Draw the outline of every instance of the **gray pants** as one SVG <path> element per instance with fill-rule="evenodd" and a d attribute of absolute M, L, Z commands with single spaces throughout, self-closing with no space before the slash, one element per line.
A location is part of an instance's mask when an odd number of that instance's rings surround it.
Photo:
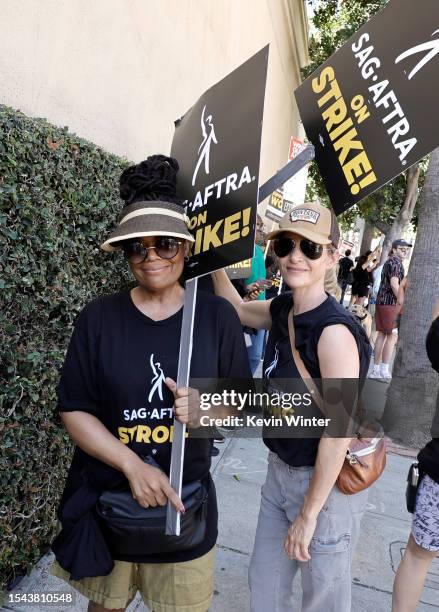
<path fill-rule="evenodd" d="M 270 452 L 268 469 L 266 481 L 262 488 L 262 497 L 253 553 L 249 570 L 252 612 L 289 612 L 293 611 L 292 596 L 293 578 L 300 567 L 303 591 L 301 612 L 351 612 L 351 569 L 352 553 L 358 539 L 361 518 L 367 501 L 368 490 L 351 496 L 342 494 L 335 485 L 318 517 L 316 530 L 309 549 L 311 560 L 305 563 L 289 559 L 284 549 L 284 542 L 288 529 L 299 513 L 313 473 L 313 467 L 294 468 L 287 465 L 274 453 Z"/>

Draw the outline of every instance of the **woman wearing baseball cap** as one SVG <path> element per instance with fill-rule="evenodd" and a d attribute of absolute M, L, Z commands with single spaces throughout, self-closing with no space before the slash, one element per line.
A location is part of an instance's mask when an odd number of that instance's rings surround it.
<path fill-rule="evenodd" d="M 207 612 L 213 590 L 214 551 L 217 534 L 217 509 L 214 485 L 209 474 L 212 440 L 191 437 L 190 428 L 198 425 L 197 408 L 188 403 L 188 389 L 176 389 L 184 290 L 180 280 L 193 238 L 188 229 L 181 199 L 176 194 L 177 161 L 157 154 L 123 172 L 120 182 L 120 195 L 125 202 L 116 227 L 102 246 L 103 251 L 122 251 L 136 281 L 134 289 L 99 298 L 86 305 L 77 320 L 64 365 L 58 390 L 58 406 L 62 420 L 76 447 L 59 511 L 62 529 L 52 545 L 57 560 L 52 573 L 69 582 L 90 600 L 88 611 L 124 610 L 139 589 L 147 606 L 157 612 L 176 610 Z M 167 544 L 166 551 L 151 549 L 151 541 L 138 526 L 130 530 L 130 539 L 112 538 L 96 504 L 101 493 L 126 488 L 129 508 L 138 516 L 137 504 L 144 508 L 165 506 L 169 500 L 178 512 L 185 513 L 185 507 L 168 480 L 174 417 L 189 427 L 184 461 L 183 488 L 194 483 L 203 496 L 197 527 L 197 541 L 185 538 L 187 546 Z M 201 378 L 250 377 L 250 371 L 239 319 L 230 304 L 216 296 L 199 292 L 196 307 L 190 375 Z"/>
<path fill-rule="evenodd" d="M 347 612 L 351 610 L 351 558 L 358 536 L 361 517 L 366 503 L 367 491 L 348 496 L 341 493 L 335 484 L 349 445 L 350 439 L 323 437 L 319 438 L 263 437 L 269 451 L 269 463 L 266 481 L 263 487 L 260 511 L 249 575 L 252 612 L 291 611 L 293 579 L 299 568 L 302 574 L 303 611 L 332 610 Z M 293 322 L 295 347 L 310 376 L 315 379 L 366 378 L 370 356 L 370 345 L 364 332 L 347 311 L 324 291 L 325 273 L 335 267 L 338 257 L 339 230 L 335 216 L 318 202 L 310 202 L 294 208 L 281 219 L 279 228 L 269 234 L 285 282 L 292 291 L 265 302 L 243 302 L 222 270 L 213 274 L 216 293 L 225 297 L 235 306 L 243 325 L 270 330 L 263 365 L 264 377 L 270 379 L 301 378 L 290 346 L 289 319 Z"/>

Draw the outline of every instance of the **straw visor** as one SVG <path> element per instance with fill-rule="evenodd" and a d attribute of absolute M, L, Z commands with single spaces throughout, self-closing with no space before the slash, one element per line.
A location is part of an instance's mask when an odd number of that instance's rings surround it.
<path fill-rule="evenodd" d="M 307 202 L 302 205 L 294 207 L 291 211 L 286 213 L 279 223 L 279 228 L 269 233 L 266 237 L 271 240 L 286 232 L 293 232 L 318 244 L 326 245 L 333 244 L 337 249 L 340 235 L 336 218 L 332 211 L 322 205 L 317 201 L 312 202 Z"/>
<path fill-rule="evenodd" d="M 195 242 L 188 228 L 188 218 L 180 205 L 162 201 L 139 201 L 124 207 L 120 215 L 118 225 L 101 247 L 104 251 L 111 252 L 121 248 L 120 241 L 149 236 L 169 236 Z"/>

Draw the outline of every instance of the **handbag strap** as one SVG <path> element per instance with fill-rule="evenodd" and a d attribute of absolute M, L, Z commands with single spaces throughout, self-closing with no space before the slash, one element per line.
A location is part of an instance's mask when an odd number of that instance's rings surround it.
<path fill-rule="evenodd" d="M 322 396 L 317 386 L 308 371 L 295 345 L 294 315 L 293 310 L 294 306 L 293 305 L 288 314 L 288 327 L 290 343 L 294 362 L 304 383 L 312 395 L 314 401 L 324 416 L 326 417 L 327 413 Z M 359 409 L 359 413 L 363 414 L 363 409 L 360 401 Z M 352 439 L 354 439 L 354 434 Z"/>
<path fill-rule="evenodd" d="M 304 383 L 312 395 L 315 402 L 322 413 L 326 415 L 323 399 L 317 386 L 308 371 L 295 345 L 294 316 L 293 310 L 295 306 L 292 306 L 288 314 L 288 327 L 290 343 L 294 362 Z"/>

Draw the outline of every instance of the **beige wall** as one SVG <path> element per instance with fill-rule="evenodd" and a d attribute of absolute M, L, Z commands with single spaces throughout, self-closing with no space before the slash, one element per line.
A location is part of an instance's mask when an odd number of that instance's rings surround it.
<path fill-rule="evenodd" d="M 290 135 L 298 135 L 298 116 L 292 92 L 299 83 L 299 66 L 307 61 L 305 12 L 302 0 L 2 0 L 0 6 L 2 29 L 0 40 L 0 102 L 22 110 L 25 114 L 47 118 L 50 122 L 63 126 L 117 154 L 137 162 L 155 152 L 169 153 L 173 132 L 173 121 L 187 110 L 204 90 L 222 78 L 266 44 L 271 43 L 264 124 L 261 179 L 265 180 L 285 163 Z"/>

